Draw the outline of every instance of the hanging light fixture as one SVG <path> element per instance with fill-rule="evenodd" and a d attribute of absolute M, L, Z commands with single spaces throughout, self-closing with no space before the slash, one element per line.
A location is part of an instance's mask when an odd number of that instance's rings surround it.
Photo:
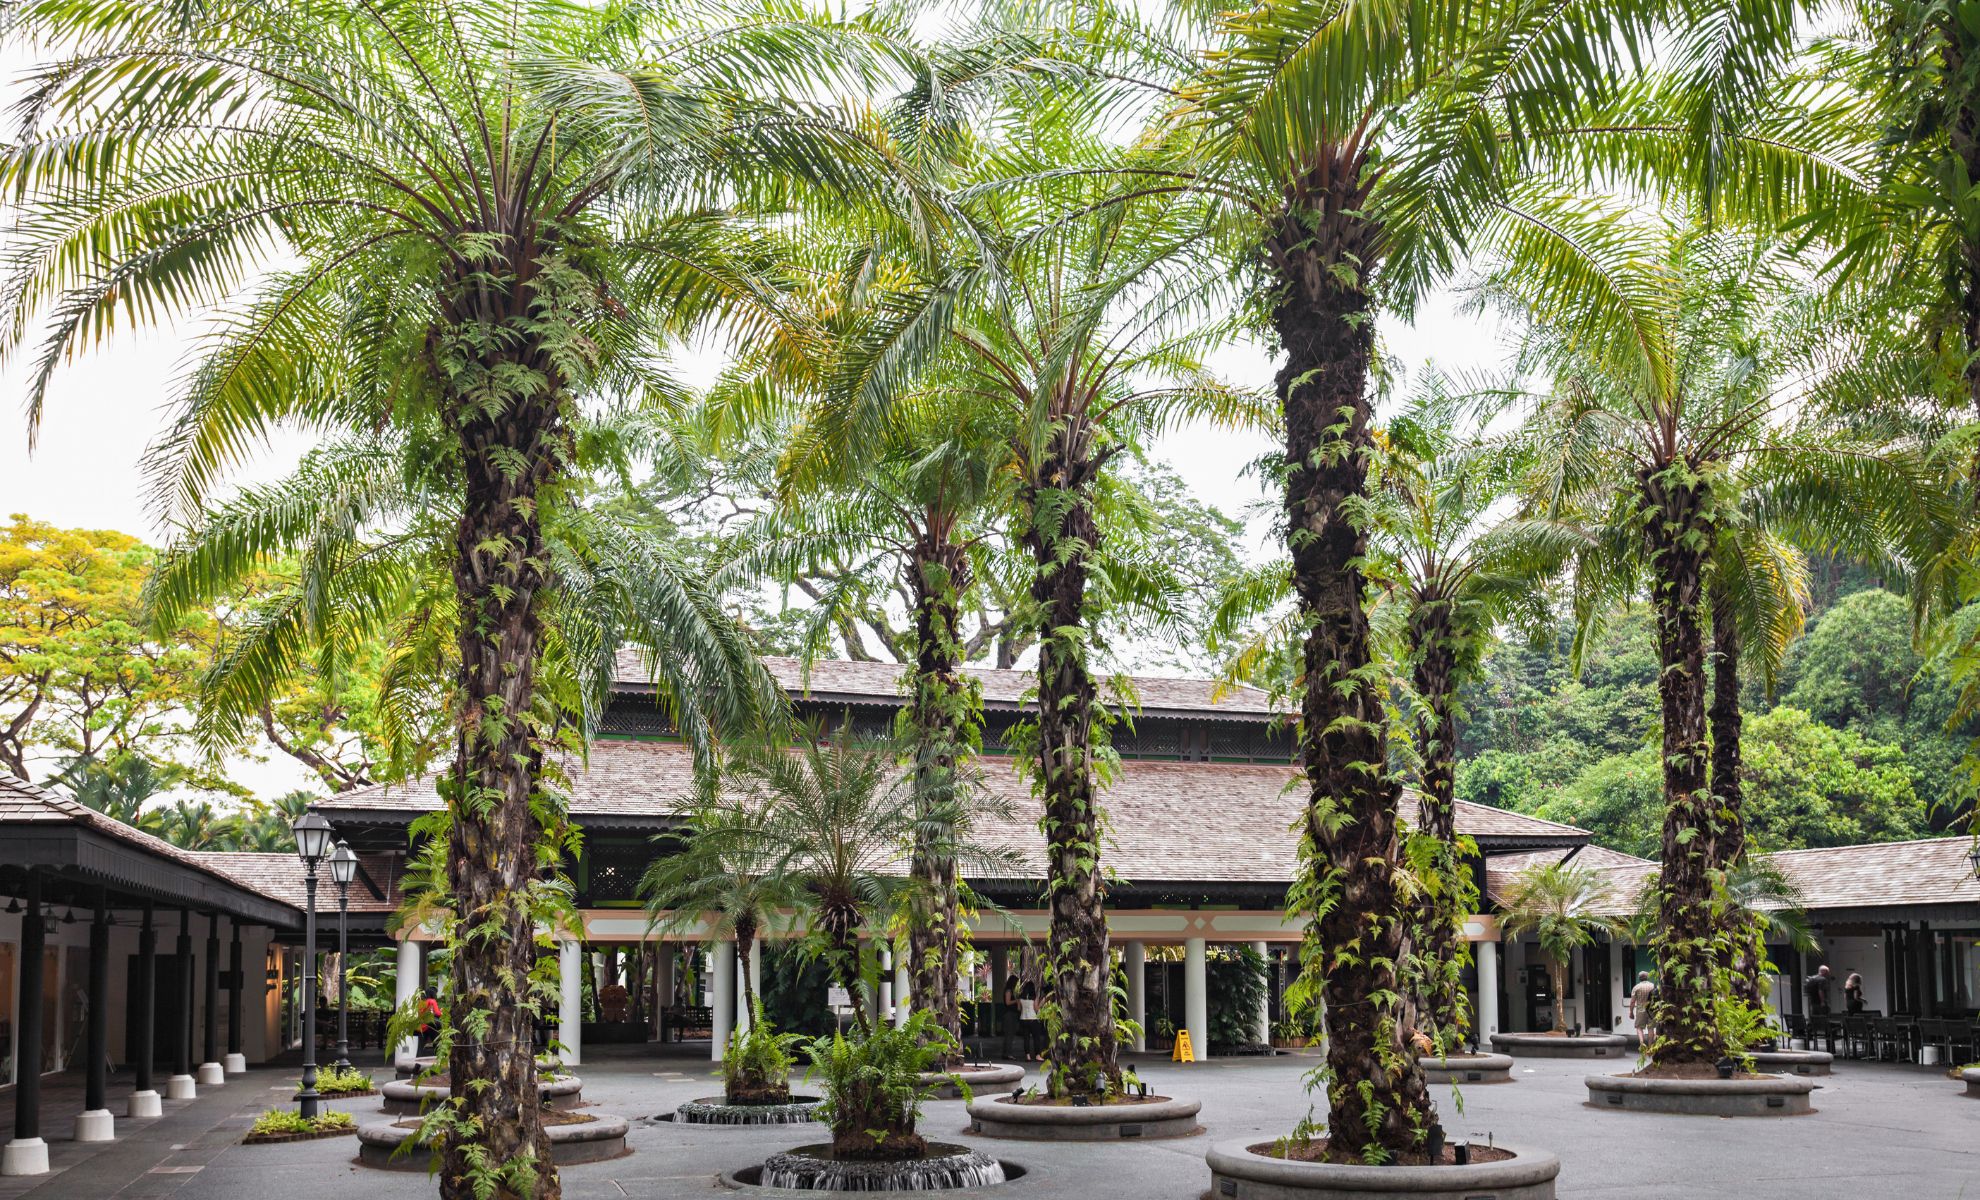
<path fill-rule="evenodd" d="M 10 915 L 18 915 L 24 910 L 18 897 L 11 897 L 8 905 L 4 912 Z"/>
<path fill-rule="evenodd" d="M 64 925 L 73 925 L 75 921 L 73 910 L 73 905 L 65 906 L 65 911 L 61 923 Z"/>

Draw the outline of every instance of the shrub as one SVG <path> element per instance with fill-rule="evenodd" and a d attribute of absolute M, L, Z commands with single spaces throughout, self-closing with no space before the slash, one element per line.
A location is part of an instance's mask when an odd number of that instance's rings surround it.
<path fill-rule="evenodd" d="M 923 1083 L 920 1077 L 955 1048 L 946 1031 L 925 1010 L 915 1010 L 898 1029 L 884 1024 L 862 1039 L 847 1039 L 842 1033 L 814 1041 L 806 1047 L 811 1063 L 804 1078 L 821 1080 L 825 1096 L 818 1115 L 831 1127 L 833 1155 L 841 1160 L 897 1160 L 918 1157 L 927 1145 L 916 1131 L 921 1104 L 934 1084 Z M 946 1077 L 968 1092 L 959 1077 L 949 1073 Z"/>
<path fill-rule="evenodd" d="M 1266 995 L 1267 982 L 1265 959 L 1248 945 L 1217 947 L 1207 956 L 1208 1032 L 1211 1046 L 1233 1046 L 1255 1044 L 1258 1040 L 1258 1015 Z M 1198 1056 L 1208 1053 L 1209 1047 L 1196 1047 Z"/>

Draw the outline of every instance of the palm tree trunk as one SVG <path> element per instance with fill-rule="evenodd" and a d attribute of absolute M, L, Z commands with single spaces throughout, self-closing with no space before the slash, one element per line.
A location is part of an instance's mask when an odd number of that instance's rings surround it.
<path fill-rule="evenodd" d="M 1293 580 L 1305 628 L 1300 744 L 1309 793 L 1303 851 L 1311 873 L 1297 885 L 1295 906 L 1314 916 L 1302 960 L 1321 976 L 1328 1039 L 1329 1159 L 1336 1162 L 1423 1161 L 1422 1134 L 1436 1117 L 1403 1027 L 1399 969 L 1410 948 L 1395 882 L 1400 866 L 1397 784 L 1386 768 L 1384 688 L 1371 658 L 1361 563 L 1369 539 L 1353 513 L 1365 490 L 1372 443 L 1367 378 L 1374 333 L 1372 298 L 1354 273 L 1380 257 L 1383 231 L 1366 216 L 1365 162 L 1352 142 L 1320 160 L 1305 180 L 1264 247 L 1282 286 L 1271 317 L 1287 357 L 1275 380 L 1284 415 L 1287 457 L 1286 507 Z"/>
<path fill-rule="evenodd" d="M 1653 1007 L 1658 1039 L 1650 1053 L 1656 1066 L 1715 1061 L 1726 1052 L 1714 1019 L 1714 973 L 1720 936 L 1713 917 L 1711 876 L 1720 824 L 1708 783 L 1709 744 L 1706 726 L 1704 643 L 1702 629 L 1705 566 L 1710 539 L 1709 488 L 1693 462 L 1680 461 L 1639 473 L 1640 502 L 1650 562 L 1659 651 L 1665 812 L 1658 897 L 1658 952 L 1661 981 Z"/>
<path fill-rule="evenodd" d="M 1714 843 L 1715 867 L 1722 871 L 1735 867 L 1746 855 L 1741 768 L 1741 744 L 1743 716 L 1740 704 L 1740 665 L 1741 643 L 1736 615 L 1728 599 L 1714 592 L 1712 608 L 1712 628 L 1715 654 L 1712 703 L 1708 715 L 1712 739 L 1711 787 L 1719 809 L 1720 833 Z M 1722 963 L 1729 972 L 1737 998 L 1755 1010 L 1764 1007 L 1764 929 L 1760 919 L 1738 908 L 1727 908 L 1729 946 Z"/>
<path fill-rule="evenodd" d="M 1457 654 L 1450 602 L 1432 585 L 1419 590 L 1411 615 L 1410 638 L 1414 656 L 1413 685 L 1423 705 L 1418 717 L 1417 742 L 1422 762 L 1419 827 L 1438 847 L 1437 869 L 1442 886 L 1419 895 L 1413 917 L 1413 939 L 1420 952 L 1423 983 L 1418 1001 L 1421 1027 L 1443 1047 L 1444 1040 L 1461 1037 L 1467 1023 L 1460 973 L 1469 952 L 1458 931 L 1467 913 L 1459 911 L 1458 897 L 1467 891 L 1460 873 L 1466 869 L 1457 852 L 1454 814 Z"/>
<path fill-rule="evenodd" d="M 1711 776 L 1713 793 L 1719 804 L 1720 835 L 1714 841 L 1715 866 L 1723 869 L 1737 864 L 1745 855 L 1745 833 L 1743 821 L 1743 785 L 1740 775 L 1743 716 L 1740 704 L 1740 634 L 1730 601 L 1715 594 L 1712 607 L 1712 630 L 1715 653 L 1712 702 L 1708 715 L 1712 741 Z"/>
<path fill-rule="evenodd" d="M 1100 825 L 1092 739 L 1096 689 L 1087 661 L 1086 592 L 1091 556 L 1100 542 L 1091 496 L 1099 466 L 1094 454 L 1093 431 L 1082 416 L 1061 413 L 1025 493 L 1028 521 L 1023 538 L 1035 561 L 1030 594 L 1036 610 L 1039 637 L 1037 755 L 1043 802 L 1051 925 L 1045 963 L 1051 1009 L 1049 1093 L 1054 1097 L 1114 1093 L 1121 1087 L 1111 995 L 1111 967 L 1100 860 Z"/>
<path fill-rule="evenodd" d="M 554 1199 L 562 1194 L 540 1118 L 533 1043 L 534 1001 L 527 991 L 536 956 L 530 886 L 539 878 L 538 849 L 543 830 L 531 804 L 541 801 L 544 726 L 534 685 L 542 646 L 541 604 L 549 583 L 549 562 L 537 502 L 567 454 L 560 412 L 562 389 L 546 363 L 526 353 L 514 361 L 491 364 L 480 380 L 456 380 L 452 410 L 466 492 L 454 546 L 454 578 L 459 614 L 455 760 L 443 787 L 450 809 L 449 883 L 458 932 L 451 968 L 452 1053 L 448 1064 L 455 1121 L 440 1172 L 440 1194 L 447 1200 L 483 1200 L 489 1193 L 474 1180 L 476 1158 L 502 1177 L 499 1194 Z M 505 389 L 504 369 L 550 380 L 551 387 Z"/>
<path fill-rule="evenodd" d="M 963 547 L 950 540 L 945 523 L 932 520 L 917 541 L 908 577 L 914 604 L 916 659 L 911 714 L 916 736 L 915 785 L 919 809 L 911 872 L 917 887 L 913 917 L 908 930 L 909 969 L 914 1003 L 932 1014 L 958 1050 L 962 1044 L 961 1001 L 958 978 L 962 937 L 957 867 L 953 854 L 954 828 L 932 829 L 928 820 L 932 807 L 956 805 L 958 764 L 973 740 L 974 692 L 960 673 L 960 598 L 969 585 L 969 565 Z"/>
<path fill-rule="evenodd" d="M 750 965 L 751 951 L 757 935 L 756 921 L 746 914 L 735 919 L 735 943 L 744 1009 L 750 1013 L 753 1021 L 756 1009 L 756 1001 L 753 976 Z"/>

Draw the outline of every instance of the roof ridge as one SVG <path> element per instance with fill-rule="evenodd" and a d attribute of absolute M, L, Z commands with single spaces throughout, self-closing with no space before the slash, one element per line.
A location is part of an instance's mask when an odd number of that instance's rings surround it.
<path fill-rule="evenodd" d="M 1953 833 L 1932 837 L 1851 843 L 1839 846 L 1804 847 L 1787 850 L 1761 851 L 1763 857 L 1813 853 L 1821 853 L 1884 847 L 1931 844 L 1955 841 L 1973 841 L 1970 835 Z"/>

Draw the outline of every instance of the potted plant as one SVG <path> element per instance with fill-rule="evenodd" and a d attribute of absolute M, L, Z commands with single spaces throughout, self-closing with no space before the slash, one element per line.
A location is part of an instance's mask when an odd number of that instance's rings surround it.
<path fill-rule="evenodd" d="M 1153 1023 L 1150 1036 L 1151 1049 L 1162 1051 L 1173 1049 L 1176 1037 L 1176 1027 L 1172 1019 L 1165 1014 L 1156 1017 Z"/>

